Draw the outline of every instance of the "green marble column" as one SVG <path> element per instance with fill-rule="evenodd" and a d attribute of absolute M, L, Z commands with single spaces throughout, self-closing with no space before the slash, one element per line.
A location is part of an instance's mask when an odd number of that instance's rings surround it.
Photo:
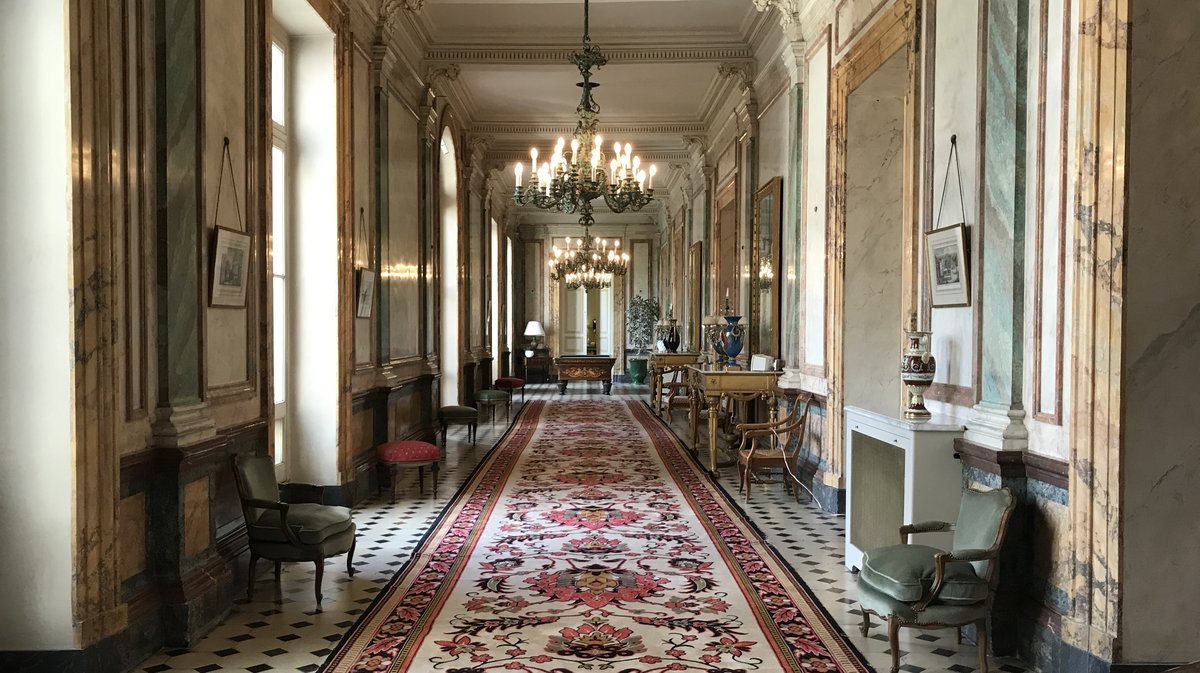
<path fill-rule="evenodd" d="M 182 446 L 214 436 L 214 424 L 204 411 L 201 370 L 202 292 L 204 288 L 200 260 L 202 222 L 200 165 L 202 154 L 199 120 L 200 108 L 201 6 L 190 0 L 159 0 L 155 8 L 156 69 L 155 74 L 155 188 L 158 207 L 156 227 L 157 277 L 156 281 L 158 409 L 154 426 L 155 443 L 161 446 Z"/>
<path fill-rule="evenodd" d="M 1023 364 L 1025 196 L 1026 192 L 1026 141 L 1028 86 L 1029 0 L 990 0 L 986 4 L 986 52 L 983 148 L 984 167 L 981 224 L 976 235 L 981 237 L 982 256 L 976 265 L 975 279 L 980 289 L 977 311 L 981 311 L 980 400 L 967 431 L 968 440 L 997 449 L 1022 450 L 1027 443 L 1022 400 Z"/>

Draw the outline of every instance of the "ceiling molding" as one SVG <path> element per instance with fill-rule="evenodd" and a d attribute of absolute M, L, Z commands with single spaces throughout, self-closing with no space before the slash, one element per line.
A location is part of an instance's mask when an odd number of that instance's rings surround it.
<path fill-rule="evenodd" d="M 578 50 L 578 46 L 518 46 L 514 47 L 492 46 L 488 47 L 468 45 L 464 46 L 430 46 L 426 52 L 426 61 L 431 62 L 477 63 L 488 64 L 562 64 L 568 62 L 570 55 Z M 721 45 L 705 44 L 674 47 L 638 46 L 602 48 L 610 64 L 617 63 L 637 64 L 644 63 L 719 62 L 752 59 L 753 55 L 749 46 L 739 43 Z"/>
<path fill-rule="evenodd" d="M 481 122 L 473 125 L 471 132 L 496 136 L 506 135 L 569 136 L 575 132 L 576 122 L 562 123 L 502 122 Z M 614 137 L 619 136 L 658 134 L 680 135 L 685 134 L 700 134 L 705 132 L 705 126 L 701 121 L 689 122 L 635 123 L 599 123 L 600 134 Z"/>

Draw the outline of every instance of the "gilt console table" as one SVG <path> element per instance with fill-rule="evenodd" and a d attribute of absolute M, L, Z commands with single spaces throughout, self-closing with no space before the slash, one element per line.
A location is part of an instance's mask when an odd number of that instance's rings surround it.
<path fill-rule="evenodd" d="M 746 401 L 757 398 L 769 400 L 772 416 L 776 413 L 774 401 L 777 381 L 782 372 L 765 371 L 728 370 L 699 365 L 687 365 L 689 383 L 692 393 L 690 397 L 692 442 L 693 448 L 698 446 L 698 421 L 701 404 L 706 404 L 708 417 L 708 470 L 715 476 L 719 476 L 717 456 L 717 431 L 719 410 L 723 399 Z"/>
<path fill-rule="evenodd" d="M 617 359 L 606 355 L 563 355 L 555 358 L 555 363 L 558 373 L 558 384 L 561 395 L 566 393 L 568 382 L 573 380 L 584 381 L 600 381 L 603 385 L 603 391 L 605 395 L 611 394 L 612 378 L 612 371 Z"/>

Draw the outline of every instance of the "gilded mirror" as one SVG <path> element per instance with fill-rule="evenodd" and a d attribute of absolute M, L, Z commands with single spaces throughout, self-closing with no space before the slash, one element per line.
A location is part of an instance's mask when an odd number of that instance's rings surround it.
<path fill-rule="evenodd" d="M 752 267 L 751 348 L 753 353 L 762 353 L 778 357 L 780 353 L 780 286 L 781 250 L 780 242 L 782 219 L 782 178 L 777 176 L 771 179 L 756 192 L 753 229 L 754 254 Z"/>

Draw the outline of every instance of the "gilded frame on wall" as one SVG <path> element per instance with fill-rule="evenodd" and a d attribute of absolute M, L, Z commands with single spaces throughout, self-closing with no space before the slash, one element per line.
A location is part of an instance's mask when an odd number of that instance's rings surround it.
<path fill-rule="evenodd" d="M 752 233 L 753 251 L 751 301 L 751 352 L 766 353 L 776 357 L 780 355 L 781 286 L 780 279 L 782 257 L 781 252 L 782 210 L 782 177 L 777 176 L 770 179 L 756 192 Z"/>

